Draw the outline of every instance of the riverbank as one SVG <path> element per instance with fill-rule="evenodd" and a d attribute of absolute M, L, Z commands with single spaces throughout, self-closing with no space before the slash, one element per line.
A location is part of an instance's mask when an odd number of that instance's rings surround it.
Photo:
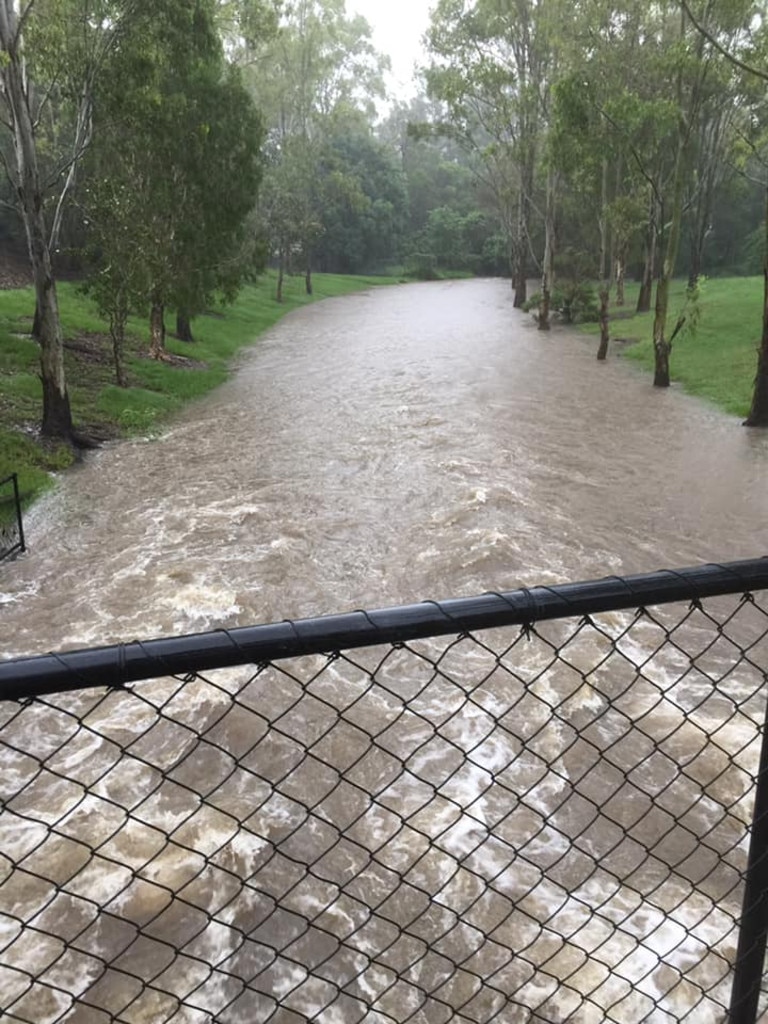
<path fill-rule="evenodd" d="M 763 277 L 707 279 L 700 290 L 698 322 L 694 334 L 682 331 L 674 343 L 670 363 L 671 377 L 690 393 L 709 400 L 728 413 L 744 418 L 749 410 L 757 364 L 757 350 L 761 336 L 763 293 Z M 632 312 L 637 298 L 637 286 L 628 286 L 624 309 L 612 307 L 611 330 L 612 352 L 620 351 L 622 356 L 636 362 L 649 373 L 653 373 L 654 357 L 652 341 L 653 312 L 637 315 Z M 670 322 L 673 326 L 685 304 L 686 282 L 678 281 L 672 284 Z M 597 335 L 598 325 L 590 324 L 583 329 Z"/>
<path fill-rule="evenodd" d="M 59 284 L 67 377 L 73 416 L 79 431 L 105 439 L 151 433 L 187 402 L 207 393 L 226 379 L 233 356 L 289 312 L 308 303 L 398 281 L 395 277 L 361 277 L 315 274 L 313 296 L 306 296 L 303 277 L 286 277 L 282 305 L 274 300 L 274 281 L 270 275 L 243 289 L 235 302 L 193 320 L 194 343 L 181 342 L 169 333 L 165 343 L 173 361 L 164 364 L 148 358 L 147 326 L 135 317 L 129 322 L 125 350 L 128 388 L 116 387 L 108 327 L 98 315 L 93 303 L 70 283 Z M 17 471 L 24 500 L 28 503 L 50 486 L 52 472 L 66 468 L 75 458 L 67 446 L 42 442 L 38 430 L 42 400 L 37 345 L 29 335 L 35 303 L 32 288 L 0 291 L 0 478 Z M 167 326 L 171 332 L 175 323 L 169 316 Z"/>

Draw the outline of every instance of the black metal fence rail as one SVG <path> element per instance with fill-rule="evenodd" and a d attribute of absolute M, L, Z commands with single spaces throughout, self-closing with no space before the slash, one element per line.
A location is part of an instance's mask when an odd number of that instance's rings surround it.
<path fill-rule="evenodd" d="M 0 480 L 0 561 L 9 558 L 14 555 L 25 550 L 25 543 L 22 516 L 22 510 L 17 476 L 15 473 Z"/>
<path fill-rule="evenodd" d="M 768 639 L 768 559 L 549 587 L 0 662 L 0 1007 L 9 1021 L 347 1023 L 523 1022 L 753 1024 L 764 1009 L 763 972 L 768 905 L 768 752 L 763 749 Z"/>

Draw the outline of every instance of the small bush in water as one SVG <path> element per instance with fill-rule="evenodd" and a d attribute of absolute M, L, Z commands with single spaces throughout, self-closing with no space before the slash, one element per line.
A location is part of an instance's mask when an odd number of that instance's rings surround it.
<path fill-rule="evenodd" d="M 561 322 L 569 324 L 573 323 L 596 322 L 599 318 L 599 309 L 597 295 L 594 287 L 584 282 L 571 282 L 565 281 L 560 283 L 554 288 L 551 298 L 551 311 Z M 536 292 L 523 304 L 523 309 L 528 312 L 532 311 L 536 316 L 542 293 Z"/>

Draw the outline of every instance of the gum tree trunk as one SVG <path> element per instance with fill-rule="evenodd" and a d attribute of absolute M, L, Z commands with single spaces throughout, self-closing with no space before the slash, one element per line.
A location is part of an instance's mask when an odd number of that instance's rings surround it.
<path fill-rule="evenodd" d="M 616 264 L 616 306 L 625 306 L 625 289 L 626 271 L 627 251 L 626 247 L 623 243 L 619 248 Z"/>
<path fill-rule="evenodd" d="M 597 355 L 597 361 L 603 361 L 607 359 L 610 334 L 609 321 L 609 300 L 610 294 L 608 285 L 605 282 L 599 291 L 600 304 L 599 308 L 600 340 Z"/>
<path fill-rule="evenodd" d="M 128 383 L 125 373 L 123 359 L 125 328 L 128 317 L 128 307 L 125 298 L 122 294 L 117 297 L 114 307 L 110 313 L 110 333 L 112 344 L 116 384 L 122 388 L 127 387 Z"/>
<path fill-rule="evenodd" d="M 5 58 L 0 69 L 4 95 L 13 130 L 14 152 L 13 183 L 20 202 L 35 290 L 36 306 L 36 323 L 32 326 L 40 345 L 40 359 L 43 402 L 41 431 L 46 437 L 72 440 L 72 418 L 65 376 L 63 339 L 43 206 L 43 196 L 38 166 L 34 123 L 30 108 L 30 85 L 27 79 L 15 5 L 9 0 L 0 0 L 0 46 Z"/>
<path fill-rule="evenodd" d="M 636 309 L 637 313 L 650 312 L 651 306 L 653 281 L 655 276 L 655 270 L 657 239 L 655 200 L 652 195 L 650 206 L 648 223 L 645 236 L 645 247 L 643 271 Z"/>
<path fill-rule="evenodd" d="M 513 249 L 513 281 L 514 297 L 513 304 L 514 308 L 521 308 L 527 300 L 527 262 L 526 255 L 529 233 L 530 197 L 533 187 L 533 165 L 532 156 L 525 160 L 521 168 L 521 179 L 517 205 L 517 219 Z"/>
<path fill-rule="evenodd" d="M 550 315 L 552 290 L 554 283 L 555 231 L 555 201 L 556 185 L 553 173 L 549 173 L 547 181 L 547 189 L 545 223 L 545 247 L 543 263 L 541 294 L 541 300 L 539 306 L 538 327 L 539 331 L 549 331 L 551 327 Z"/>
<path fill-rule="evenodd" d="M 157 360 L 166 359 L 165 342 L 164 306 L 161 302 L 156 300 L 152 304 L 150 311 L 150 348 L 149 353 L 150 357 Z"/>
<path fill-rule="evenodd" d="M 654 387 L 668 387 L 670 383 L 669 358 L 673 346 L 666 335 L 669 301 L 669 290 L 676 263 L 681 232 L 686 141 L 685 127 L 681 125 L 678 130 L 678 139 L 675 160 L 672 216 L 661 275 L 657 283 L 653 336 L 655 362 L 654 367 Z"/>
<path fill-rule="evenodd" d="M 758 363 L 750 410 L 744 425 L 768 427 L 768 187 L 766 193 L 764 257 L 763 271 L 764 275 L 764 292 L 762 334 L 758 357 Z"/>
<path fill-rule="evenodd" d="M 285 271 L 285 260 L 284 251 L 281 245 L 278 260 L 278 276 L 276 290 L 276 300 L 279 304 L 283 302 L 283 287 Z"/>
<path fill-rule="evenodd" d="M 180 309 L 176 315 L 176 337 L 180 340 L 189 343 L 194 342 L 191 326 L 191 320 L 186 310 Z"/>
<path fill-rule="evenodd" d="M 523 201 L 521 192 L 518 205 L 518 215 L 511 255 L 512 269 L 512 286 L 514 293 L 513 308 L 521 308 L 527 300 L 527 282 L 524 237 L 524 226 Z"/>
<path fill-rule="evenodd" d="M 313 293 L 312 270 L 312 255 L 311 250 L 308 249 L 306 258 L 305 279 L 305 290 L 307 295 L 311 296 Z"/>
<path fill-rule="evenodd" d="M 609 264 L 608 241 L 608 161 L 604 160 L 602 169 L 601 208 L 599 220 L 600 240 L 600 257 L 599 274 L 601 282 L 599 290 L 600 307 L 599 309 L 600 339 L 597 355 L 597 361 L 603 361 L 607 358 L 609 342 L 609 307 L 611 280 L 611 272 Z"/>
<path fill-rule="evenodd" d="M 43 399 L 42 434 L 48 437 L 72 440 L 72 417 L 65 375 L 63 352 L 63 340 L 55 282 L 51 274 L 47 261 L 43 260 L 41 266 L 34 267 L 36 296 L 41 313 L 40 328 L 40 352 Z"/>

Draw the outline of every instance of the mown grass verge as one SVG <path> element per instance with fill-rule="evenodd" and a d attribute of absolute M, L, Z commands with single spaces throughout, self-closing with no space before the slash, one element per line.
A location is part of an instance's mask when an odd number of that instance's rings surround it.
<path fill-rule="evenodd" d="M 763 277 L 708 279 L 703 283 L 699 302 L 700 318 L 694 334 L 682 332 L 674 342 L 670 362 L 671 377 L 690 393 L 705 398 L 732 415 L 745 417 L 749 410 L 757 363 L 757 351 L 761 333 Z M 653 312 L 639 315 L 632 314 L 637 298 L 637 286 L 627 288 L 626 303 L 622 310 L 612 306 L 611 337 L 615 340 L 611 351 L 616 352 L 616 341 L 632 343 L 619 348 L 621 356 L 636 362 L 652 376 L 654 363 L 652 340 Z M 685 302 L 686 282 L 676 281 L 672 289 L 669 321 L 672 329 Z M 582 329 L 596 335 L 600 329 L 594 323 Z"/>
<path fill-rule="evenodd" d="M 234 304 L 216 309 L 193 320 L 194 343 L 182 343 L 172 336 L 175 320 L 168 315 L 166 347 L 175 360 L 165 364 L 147 358 L 148 336 L 146 322 L 133 319 L 129 323 L 125 355 L 129 388 L 116 387 L 107 325 L 99 318 L 92 302 L 70 283 L 58 285 L 66 348 L 65 361 L 73 415 L 78 431 L 108 439 L 146 433 L 155 430 L 185 403 L 201 396 L 225 380 L 233 356 L 293 309 L 321 299 L 343 295 L 377 285 L 397 283 L 397 278 L 316 274 L 312 297 L 305 294 L 303 277 L 286 277 L 283 304 L 274 300 L 274 279 L 268 274 L 257 284 L 245 287 Z M 51 472 L 66 468 L 75 458 L 69 446 L 42 442 L 38 430 L 42 403 L 37 344 L 29 336 L 35 304 L 32 289 L 0 291 L 0 478 L 17 471 L 24 500 L 29 503 L 51 484 Z"/>

